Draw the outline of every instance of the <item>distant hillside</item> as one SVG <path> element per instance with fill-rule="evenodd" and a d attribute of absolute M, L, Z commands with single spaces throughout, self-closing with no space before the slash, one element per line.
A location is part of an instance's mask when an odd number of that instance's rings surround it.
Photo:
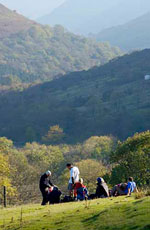
<path fill-rule="evenodd" d="M 110 28 L 111 29 L 104 30 L 95 36 L 98 41 L 108 41 L 113 45 L 119 46 L 121 48 L 125 50 L 135 49 L 139 49 L 150 48 L 150 13 L 148 13 L 136 19 L 131 21 L 128 23 L 124 25 L 119 26 Z"/>
<path fill-rule="evenodd" d="M 150 0 L 91 0 L 68 0 L 57 8 L 51 13 L 40 18 L 37 21 L 43 24 L 47 24 L 52 25 L 58 24 L 62 25 L 71 31 L 75 33 L 84 34 L 88 35 L 90 33 L 97 33 L 104 29 L 123 24 L 129 22 L 129 21 L 146 13 L 150 10 Z"/>
<path fill-rule="evenodd" d="M 21 143 L 29 140 L 29 137 L 39 142 L 42 136 L 46 134 L 50 126 L 59 125 L 63 128 L 66 135 L 65 141 L 69 143 L 74 143 L 82 141 L 91 136 L 98 135 L 113 135 L 123 139 L 137 132 L 150 129 L 150 80 L 144 80 L 144 76 L 150 73 L 150 50 L 143 50 L 145 51 L 136 52 L 116 59 L 103 66 L 93 68 L 89 71 L 75 72 L 56 80 L 35 86 L 21 92 L 15 91 L 10 92 L 0 97 L 0 109 L 1 113 L 0 126 L 0 136 L 6 136 L 12 139 L 16 142 Z"/>
<path fill-rule="evenodd" d="M 18 79 L 21 83 L 39 82 L 47 80 L 51 80 L 54 78 L 69 72 L 84 70 L 88 69 L 96 65 L 100 65 L 105 63 L 116 56 L 121 55 L 121 51 L 117 48 L 112 47 L 107 43 L 101 43 L 75 35 L 66 31 L 63 27 L 59 26 L 52 28 L 48 26 L 44 26 L 35 23 L 15 13 L 0 5 L 0 28 L 2 30 L 0 44 L 0 63 L 3 67 L 0 70 L 0 84 L 4 84 L 8 81 L 11 82 L 10 78 L 13 79 L 12 75 L 15 76 L 15 81 Z M 2 29 L 6 27 L 8 29 Z"/>
<path fill-rule="evenodd" d="M 12 11 L 7 8 L 1 4 L 0 5 L 0 38 L 4 38 L 9 35 L 17 33 L 24 30 L 28 29 L 33 25 L 38 23 L 36 23 L 26 18 L 14 11 Z"/>

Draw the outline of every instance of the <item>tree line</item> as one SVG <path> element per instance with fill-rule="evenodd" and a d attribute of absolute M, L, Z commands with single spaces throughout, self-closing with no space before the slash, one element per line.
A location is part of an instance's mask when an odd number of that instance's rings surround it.
<path fill-rule="evenodd" d="M 52 145 L 40 144 L 35 142 L 31 143 L 26 143 L 24 147 L 19 148 L 14 146 L 12 141 L 4 137 L 0 137 L 0 189 L 1 187 L 0 197 L 2 200 L 2 186 L 7 186 L 7 194 L 9 203 L 11 204 L 19 202 L 26 203 L 33 201 L 34 202 L 39 201 L 40 197 L 39 189 L 38 185 L 40 176 L 49 168 L 52 172 L 52 178 L 55 184 L 57 184 L 64 193 L 67 191 L 68 178 L 69 178 L 68 172 L 65 167 L 67 162 L 72 162 L 80 168 L 81 175 L 84 179 L 84 182 L 91 193 L 95 190 L 96 182 L 96 178 L 100 176 L 106 180 L 110 187 L 116 184 L 116 183 L 125 182 L 129 176 L 133 176 L 139 187 L 140 186 L 148 186 L 150 183 L 150 130 L 142 133 L 137 133 L 123 142 L 117 141 L 113 136 L 94 136 L 88 139 L 81 144 L 71 145 L 64 144 L 60 145 Z"/>

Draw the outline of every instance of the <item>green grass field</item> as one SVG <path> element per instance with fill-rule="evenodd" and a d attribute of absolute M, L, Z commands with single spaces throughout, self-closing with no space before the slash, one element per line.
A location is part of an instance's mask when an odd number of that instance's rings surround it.
<path fill-rule="evenodd" d="M 64 204 L 42 206 L 33 204 L 22 206 L 15 207 L 11 207 L 6 209 L 2 208 L 0 210 L 0 229 L 11 230 L 15 230 L 19 229 L 24 230 L 86 230 L 150 230 L 150 197 L 146 197 L 141 199 L 136 200 L 134 197 L 120 197 L 118 198 L 100 199 L 89 202 L 77 202 Z"/>

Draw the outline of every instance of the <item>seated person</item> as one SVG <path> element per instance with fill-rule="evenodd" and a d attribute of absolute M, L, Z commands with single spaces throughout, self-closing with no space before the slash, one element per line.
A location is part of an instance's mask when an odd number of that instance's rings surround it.
<path fill-rule="evenodd" d="M 126 195 L 125 191 L 127 186 L 127 183 L 121 183 L 119 184 L 114 186 L 112 190 L 111 191 L 111 196 L 117 196 L 122 195 Z"/>
<path fill-rule="evenodd" d="M 125 192 L 128 193 L 126 194 L 130 196 L 131 194 L 131 193 L 135 192 L 139 192 L 138 191 L 136 184 L 133 179 L 133 177 L 129 177 L 127 186 Z"/>
<path fill-rule="evenodd" d="M 88 191 L 86 187 L 83 183 L 83 179 L 81 178 L 80 177 L 79 182 L 75 183 L 74 190 L 74 198 L 78 200 L 85 200 L 88 196 Z"/>
<path fill-rule="evenodd" d="M 99 178 L 101 177 L 97 178 L 97 182 L 96 195 L 95 193 L 96 197 L 97 198 L 104 198 L 109 197 L 109 190 L 107 185 L 103 178 Z"/>
<path fill-rule="evenodd" d="M 133 177 L 129 177 L 128 182 L 129 183 L 122 183 L 118 185 L 114 186 L 114 187 L 111 192 L 112 197 L 113 196 L 126 195 L 131 195 L 131 193 L 136 192 L 138 192 L 136 184 L 133 180 Z"/>
<path fill-rule="evenodd" d="M 62 193 L 61 192 L 56 186 L 51 186 L 53 187 L 48 188 L 48 200 L 50 204 L 60 203 L 60 197 Z"/>
<path fill-rule="evenodd" d="M 88 197 L 91 199 L 100 198 L 104 198 L 109 197 L 109 190 L 107 185 L 103 178 L 98 177 L 97 180 L 97 184 L 96 193 L 94 194 L 92 194 Z"/>

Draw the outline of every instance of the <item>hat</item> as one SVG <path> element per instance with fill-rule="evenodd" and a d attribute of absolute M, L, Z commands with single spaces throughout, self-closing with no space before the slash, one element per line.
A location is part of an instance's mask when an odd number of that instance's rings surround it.
<path fill-rule="evenodd" d="M 49 174 L 51 177 L 51 171 L 47 170 L 49 171 L 46 171 L 46 175 L 48 176 Z"/>
<path fill-rule="evenodd" d="M 97 180 L 98 183 L 103 183 L 104 181 L 104 179 L 100 177 L 98 177 Z"/>

